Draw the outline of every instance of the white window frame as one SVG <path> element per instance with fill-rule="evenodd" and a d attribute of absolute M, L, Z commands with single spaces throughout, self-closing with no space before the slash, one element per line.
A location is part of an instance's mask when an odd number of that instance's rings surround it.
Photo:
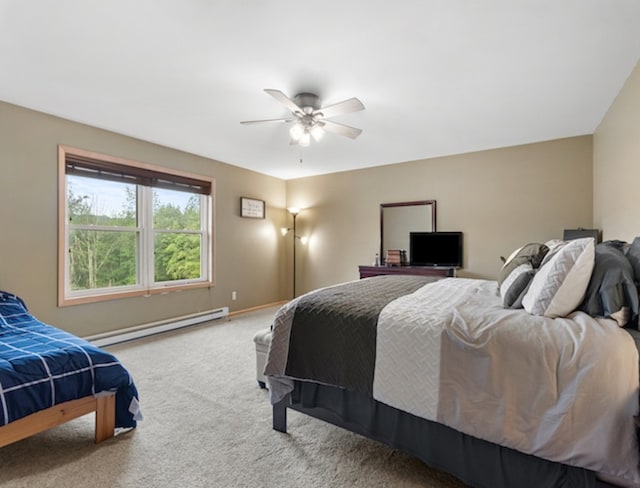
<path fill-rule="evenodd" d="M 58 306 L 64 306 L 130 297 L 140 296 L 214 286 L 213 253 L 214 224 L 213 217 L 215 180 L 211 178 L 121 158 L 113 157 L 66 146 L 58 145 L 58 175 L 59 179 L 58 220 Z M 209 195 L 200 195 L 201 203 L 200 208 L 201 230 L 163 229 L 153 229 L 153 187 L 149 186 L 137 185 L 137 225 L 132 227 L 100 226 L 69 224 L 67 198 L 67 155 L 108 163 L 115 163 L 121 165 L 149 170 L 169 176 L 174 175 L 198 180 L 209 183 L 211 189 Z M 70 290 L 69 233 L 71 229 L 80 230 L 85 229 L 96 230 L 133 232 L 137 233 L 137 270 L 136 285 L 132 285 L 86 290 Z M 158 282 L 154 282 L 154 239 L 157 232 L 165 232 L 185 234 L 196 234 L 201 236 L 200 256 L 201 278 Z"/>

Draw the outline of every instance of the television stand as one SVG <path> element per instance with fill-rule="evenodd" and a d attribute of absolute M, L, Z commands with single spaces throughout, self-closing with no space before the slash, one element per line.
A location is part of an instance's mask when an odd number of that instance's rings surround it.
<path fill-rule="evenodd" d="M 373 266 L 359 265 L 359 269 L 360 279 L 381 275 L 414 275 L 448 277 L 455 277 L 456 268 L 450 267 L 411 266 Z"/>

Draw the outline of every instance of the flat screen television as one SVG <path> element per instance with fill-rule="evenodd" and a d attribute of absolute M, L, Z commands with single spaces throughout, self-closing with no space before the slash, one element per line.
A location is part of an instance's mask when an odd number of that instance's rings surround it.
<path fill-rule="evenodd" d="M 462 232 L 410 232 L 410 254 L 409 258 L 411 266 L 422 266 L 441 267 L 462 268 L 463 242 L 463 236 Z"/>

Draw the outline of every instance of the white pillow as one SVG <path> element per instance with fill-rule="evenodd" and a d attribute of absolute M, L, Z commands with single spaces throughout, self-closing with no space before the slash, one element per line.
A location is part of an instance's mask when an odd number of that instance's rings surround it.
<path fill-rule="evenodd" d="M 583 300 L 593 270 L 595 257 L 595 242 L 593 238 L 584 238 L 569 241 L 547 262 L 543 264 L 534 277 L 522 303 L 526 311 L 535 315 L 542 315 L 550 317 L 559 317 L 566 316 L 577 308 Z"/>
<path fill-rule="evenodd" d="M 566 241 L 555 239 L 548 241 L 544 244 L 550 249 L 544 257 L 539 267 L 541 267 L 552 259 L 554 255 L 560 251 L 569 241 Z"/>

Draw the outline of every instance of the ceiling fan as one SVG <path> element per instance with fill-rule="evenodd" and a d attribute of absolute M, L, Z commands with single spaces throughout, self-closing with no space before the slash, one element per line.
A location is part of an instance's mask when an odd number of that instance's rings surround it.
<path fill-rule="evenodd" d="M 361 101 L 356 98 L 351 98 L 322 108 L 320 100 L 316 94 L 304 92 L 296 95 L 291 99 L 282 92 L 274 89 L 263 90 L 284 105 L 291 113 L 290 117 L 274 119 L 243 121 L 239 123 L 244 124 L 277 123 L 295 123 L 290 129 L 291 144 L 305 147 L 309 145 L 312 136 L 317 142 L 321 139 L 325 131 L 355 139 L 363 130 L 326 119 L 336 116 L 366 109 Z"/>

